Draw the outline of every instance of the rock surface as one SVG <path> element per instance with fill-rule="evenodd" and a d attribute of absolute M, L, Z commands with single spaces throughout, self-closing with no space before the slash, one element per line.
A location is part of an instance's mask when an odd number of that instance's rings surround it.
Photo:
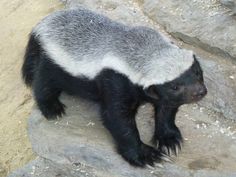
<path fill-rule="evenodd" d="M 213 52 L 219 55 L 230 57 L 236 59 L 236 20 L 225 13 L 226 9 L 216 0 L 202 0 L 198 1 L 186 0 L 157 0 L 144 0 L 143 7 L 144 12 L 151 18 L 159 23 L 165 27 L 167 31 L 177 38 L 178 38 L 191 45 L 195 45 L 211 52 Z"/>
<path fill-rule="evenodd" d="M 231 10 L 232 11 L 232 15 L 236 15 L 236 0 L 220 0 L 220 3 Z"/>
<path fill-rule="evenodd" d="M 128 176 L 139 177 L 169 176 L 184 177 L 192 176 L 197 177 L 207 176 L 222 177 L 232 177 L 236 175 L 236 170 L 235 166 L 236 162 L 236 150 L 235 146 L 236 140 L 236 126 L 232 126 L 230 122 L 218 120 L 218 115 L 196 105 L 184 106 L 178 115 L 177 119 L 177 123 L 183 132 L 185 143 L 182 151 L 177 158 L 174 158 L 174 163 L 163 163 L 164 168 L 145 169 L 135 168 L 126 163 L 116 152 L 112 139 L 107 131 L 101 124 L 98 113 L 98 105 L 68 96 L 63 96 L 62 100 L 67 106 L 67 115 L 60 120 L 52 121 L 47 121 L 37 109 L 34 109 L 29 120 L 29 134 L 33 149 L 41 158 L 28 165 L 23 169 L 14 173 L 9 177 L 23 177 L 24 175 L 28 177 L 43 176 L 51 177 L 55 174 L 61 174 L 61 176 L 79 176 L 82 170 L 88 176 L 96 176 L 103 177 L 107 176 L 122 177 Z M 138 125 L 143 141 L 148 143 L 151 137 L 153 128 L 153 113 L 151 105 L 145 105 L 140 108 L 137 118 Z"/>
<path fill-rule="evenodd" d="M 34 176 L 41 177 L 98 177 L 92 172 L 91 168 L 89 168 L 80 164 L 74 165 L 73 166 L 63 165 L 59 164 L 43 158 L 39 158 L 35 160 L 26 165 L 25 167 L 16 171 L 10 175 L 8 176 L 11 177 L 36 177 Z"/>
<path fill-rule="evenodd" d="M 206 59 L 202 59 L 200 60 L 203 70 L 204 70 L 205 82 L 208 89 L 208 93 L 206 97 L 203 101 L 199 102 L 199 104 L 208 108 L 216 111 L 221 113 L 227 118 L 231 119 L 236 120 L 236 69 L 236 65 L 232 64 L 229 63 L 231 62 L 226 61 L 218 60 L 215 58 L 212 60 Z"/>

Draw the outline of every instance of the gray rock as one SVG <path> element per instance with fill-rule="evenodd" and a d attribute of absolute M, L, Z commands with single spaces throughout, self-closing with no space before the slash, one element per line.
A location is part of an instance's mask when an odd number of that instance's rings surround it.
<path fill-rule="evenodd" d="M 231 119 L 236 120 L 236 74 L 236 66 L 234 65 L 230 65 L 229 63 L 225 64 L 224 62 L 220 61 L 215 61 L 211 60 L 201 59 L 200 61 L 204 71 L 205 81 L 206 85 L 208 89 L 208 93 L 206 97 L 203 101 L 199 102 L 199 104 L 206 107 L 222 113 L 225 117 Z"/>
<path fill-rule="evenodd" d="M 236 0 L 220 0 L 221 4 L 230 9 L 232 9 L 230 10 L 234 13 L 231 15 L 236 15 Z"/>
<path fill-rule="evenodd" d="M 200 47 L 203 49 L 222 56 L 230 57 L 236 59 L 236 20 L 225 13 L 225 9 L 222 7 L 218 1 L 207 0 L 203 1 L 181 0 L 175 0 L 177 1 L 169 0 L 144 0 L 143 7 L 144 12 L 151 18 L 159 23 L 165 27 L 167 31 L 177 38 L 182 40 L 187 43 Z"/>
<path fill-rule="evenodd" d="M 75 166 L 70 166 L 63 164 L 59 164 L 43 158 L 39 158 L 31 162 L 25 166 L 21 169 L 17 170 L 8 176 L 11 177 L 98 177 L 93 171 L 92 169 L 80 164 L 74 165 Z"/>
<path fill-rule="evenodd" d="M 108 177 L 112 176 L 117 177 L 150 177 L 159 176 L 170 177 L 174 176 L 179 177 L 187 177 L 195 175 L 197 177 L 204 176 L 216 176 L 227 177 L 236 175 L 236 170 L 234 164 L 236 164 L 236 157 L 230 154 L 236 154 L 235 144 L 236 134 L 228 128 L 226 122 L 221 122 L 215 123 L 215 119 L 216 115 L 196 105 L 184 106 L 178 115 L 177 122 L 183 133 L 185 141 L 186 141 L 182 151 L 173 163 L 163 163 L 163 168 L 156 167 L 152 169 L 144 168 L 144 169 L 132 167 L 119 156 L 115 149 L 113 141 L 110 135 L 102 125 L 99 116 L 98 105 L 68 96 L 63 96 L 62 101 L 67 107 L 66 111 L 67 115 L 61 119 L 53 121 L 47 121 L 41 114 L 39 110 L 34 109 L 29 119 L 29 135 L 32 145 L 33 150 L 41 157 L 24 168 L 13 173 L 9 177 L 33 177 L 37 176 L 44 177 L 53 177 L 59 174 L 70 177 L 80 176 L 82 172 L 89 176 Z M 141 133 L 142 141 L 149 143 L 152 135 L 154 122 L 153 117 L 153 111 L 151 105 L 145 105 L 140 108 L 137 118 L 138 126 Z"/>
<path fill-rule="evenodd" d="M 127 164 L 115 151 L 112 139 L 105 128 L 101 124 L 98 114 L 98 109 L 97 105 L 83 101 L 78 103 L 78 100 L 71 97 L 66 97 L 63 102 L 67 104 L 67 116 L 61 120 L 48 122 L 46 119 L 41 116 L 39 110 L 35 110 L 32 112 L 32 116 L 29 121 L 29 134 L 33 150 L 41 157 L 63 164 L 73 165 L 79 163 L 85 164 L 97 170 L 101 170 L 112 176 L 150 176 L 148 170 L 136 169 Z"/>

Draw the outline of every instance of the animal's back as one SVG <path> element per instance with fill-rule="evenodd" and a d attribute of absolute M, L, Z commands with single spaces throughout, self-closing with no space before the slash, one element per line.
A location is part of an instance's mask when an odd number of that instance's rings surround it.
<path fill-rule="evenodd" d="M 103 69 L 107 68 L 115 70 L 125 75 L 134 83 L 145 86 L 150 85 L 149 79 L 157 75 L 157 71 L 161 72 L 160 77 L 162 77 L 162 73 L 167 69 L 163 68 L 163 64 L 168 68 L 170 61 L 172 64 L 178 54 L 181 58 L 183 52 L 170 43 L 166 38 L 156 31 L 150 28 L 137 26 L 137 27 L 130 26 L 115 22 L 104 16 L 85 9 L 70 9 L 68 10 L 58 11 L 44 18 L 34 29 L 32 33 L 38 40 L 43 50 L 43 52 L 47 54 L 51 60 L 73 76 L 77 77 L 84 76 L 90 79 L 94 79 Z M 155 82 L 161 83 L 164 81 L 173 79 L 175 76 L 168 78 L 161 78 L 160 81 L 152 81 Z M 189 63 L 192 64 L 190 60 L 181 71 L 189 67 Z"/>
<path fill-rule="evenodd" d="M 65 51 L 71 57 L 76 56 L 80 57 L 81 56 L 96 56 L 96 58 L 105 53 L 111 52 L 120 55 L 124 58 L 134 57 L 131 59 L 145 58 L 156 51 L 171 46 L 161 34 L 154 30 L 146 27 L 137 26 L 135 27 L 116 22 L 104 16 L 85 9 L 81 9 L 71 9 L 55 12 L 45 18 L 34 28 L 33 32 L 43 44 L 46 51 L 52 50 L 51 49 L 48 45 L 56 45 Z"/>
<path fill-rule="evenodd" d="M 39 40 L 45 45 L 45 47 L 49 44 L 56 44 L 62 49 L 72 56 L 75 55 L 79 56 L 90 55 L 98 55 L 102 53 L 108 52 L 112 47 L 111 42 L 113 41 L 112 36 L 122 34 L 125 26 L 115 22 L 106 17 L 92 12 L 84 9 L 70 9 L 56 12 L 48 16 L 44 19 L 34 28 L 33 33 L 37 36 L 39 36 Z M 48 48 L 44 49 L 48 51 Z"/>
<path fill-rule="evenodd" d="M 126 30 L 126 26 L 113 21 L 106 17 L 84 9 L 70 9 L 68 10 L 58 11 L 44 18 L 33 30 L 32 34 L 36 36 L 45 52 L 53 62 L 57 64 L 73 76 L 80 76 L 82 75 L 92 80 L 104 67 L 108 67 L 112 68 L 117 65 L 123 69 L 125 64 L 119 62 L 117 58 L 111 57 L 111 53 L 114 54 L 116 45 L 115 42 L 122 38 Z M 106 62 L 103 62 L 104 58 L 106 58 Z M 106 66 L 111 65 L 113 66 Z"/>

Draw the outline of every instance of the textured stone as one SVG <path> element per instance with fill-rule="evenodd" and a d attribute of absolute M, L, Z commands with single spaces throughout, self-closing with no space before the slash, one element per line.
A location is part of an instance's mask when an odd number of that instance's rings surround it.
<path fill-rule="evenodd" d="M 10 177 L 21 177 L 25 176 L 34 177 L 36 176 L 45 177 L 50 174 L 48 177 L 58 174 L 69 177 L 80 176 L 81 171 L 90 174 L 87 176 L 95 176 L 104 177 L 108 176 L 121 177 L 147 177 L 162 176 L 166 177 L 170 176 L 183 177 L 188 177 L 192 175 L 199 176 L 209 176 L 232 177 L 236 175 L 236 171 L 235 167 L 236 161 L 236 156 L 230 154 L 236 154 L 236 150 L 234 146 L 236 142 L 236 133 L 232 130 L 236 130 L 236 126 L 228 128 L 227 122 L 215 122 L 217 116 L 201 107 L 194 105 L 184 106 L 181 110 L 177 117 L 177 123 L 182 131 L 184 136 L 185 142 L 182 153 L 175 159 L 173 163 L 163 163 L 164 168 L 155 167 L 154 169 L 143 168 L 145 169 L 132 167 L 126 162 L 121 157 L 115 150 L 114 143 L 110 135 L 102 125 L 99 116 L 98 105 L 79 99 L 67 96 L 62 96 L 62 101 L 67 106 L 66 115 L 61 119 L 53 121 L 47 121 L 41 114 L 39 110 L 34 109 L 29 120 L 29 135 L 32 145 L 33 150 L 41 157 L 24 168 L 10 175 Z M 152 135 L 154 122 L 153 117 L 153 111 L 151 106 L 148 104 L 140 107 L 137 118 L 138 126 L 143 141 L 149 143 Z"/>
<path fill-rule="evenodd" d="M 218 1 L 207 0 L 203 1 L 181 0 L 157 0 L 144 0 L 143 9 L 146 14 L 151 18 L 159 23 L 165 27 L 167 31 L 177 38 L 182 40 L 187 43 L 203 48 L 203 49 L 214 53 L 220 55 L 230 57 L 236 59 L 236 23 L 235 19 L 231 17 L 226 13 L 224 7 L 220 5 Z"/>
<path fill-rule="evenodd" d="M 220 0 L 220 3 L 231 10 L 232 11 L 232 15 L 236 15 L 236 0 Z"/>
<path fill-rule="evenodd" d="M 63 164 L 59 164 L 43 158 L 39 158 L 35 160 L 24 166 L 24 168 L 17 170 L 10 175 L 8 176 L 11 177 L 97 177 L 97 175 L 92 171 L 94 170 L 90 168 L 85 166 L 86 165 L 79 164 L 71 166 L 70 166 Z M 105 174 L 104 177 L 106 177 Z"/>
<path fill-rule="evenodd" d="M 227 118 L 236 120 L 236 78 L 234 78 L 236 75 L 236 65 L 230 65 L 229 63 L 225 64 L 225 62 L 218 60 L 219 61 L 213 60 L 201 59 L 200 61 L 204 71 L 205 81 L 206 85 L 208 89 L 208 93 L 206 97 L 203 101 L 199 102 L 200 105 L 207 107 L 221 113 Z"/>

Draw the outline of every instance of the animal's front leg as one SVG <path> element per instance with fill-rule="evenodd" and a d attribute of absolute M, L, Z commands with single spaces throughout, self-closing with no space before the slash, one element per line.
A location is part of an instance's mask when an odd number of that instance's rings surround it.
<path fill-rule="evenodd" d="M 143 167 L 146 165 L 154 165 L 154 162 L 161 162 L 162 155 L 159 150 L 156 149 L 143 143 L 140 139 L 139 133 L 136 125 L 135 116 L 139 105 L 138 96 L 138 91 L 135 86 L 131 83 L 123 76 L 110 71 L 106 71 L 102 76 L 100 84 L 101 91 L 102 95 L 101 112 L 103 122 L 104 126 L 108 129 L 115 141 L 117 148 L 119 154 L 127 161 L 132 165 L 137 166 Z"/>
<path fill-rule="evenodd" d="M 153 142 L 158 146 L 161 151 L 170 155 L 171 151 L 175 153 L 175 155 L 177 155 L 179 150 L 181 149 L 182 137 L 180 130 L 178 128 L 175 123 L 175 117 L 178 110 L 178 107 L 172 107 L 167 104 L 162 103 L 155 107 L 155 132 L 153 138 Z"/>
<path fill-rule="evenodd" d="M 153 166 L 155 161 L 156 162 L 160 162 L 162 157 L 162 155 L 159 150 L 157 150 L 152 147 L 145 144 L 141 141 L 134 117 L 134 113 L 131 111 L 129 111 L 125 105 L 114 104 L 110 103 L 109 105 L 103 105 L 102 114 L 103 120 L 105 127 L 109 130 L 113 137 L 116 143 L 118 152 L 122 155 L 122 157 L 126 160 L 132 165 L 136 166 L 140 166 L 142 167 L 146 165 L 150 165 Z"/>

